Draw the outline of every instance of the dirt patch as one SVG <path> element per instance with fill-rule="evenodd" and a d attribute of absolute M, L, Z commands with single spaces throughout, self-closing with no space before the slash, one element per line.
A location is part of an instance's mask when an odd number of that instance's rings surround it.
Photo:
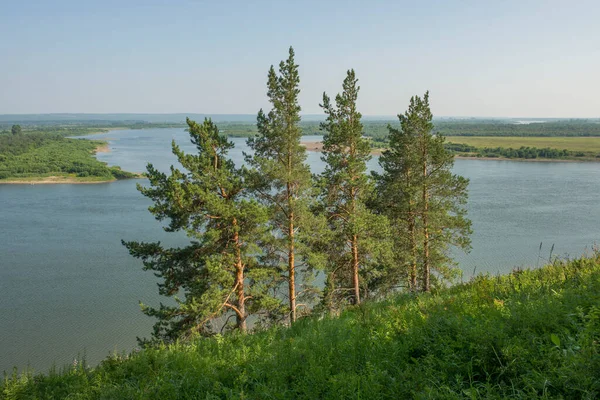
<path fill-rule="evenodd" d="M 96 147 L 95 152 L 96 153 L 107 153 L 111 151 L 110 146 L 107 144 L 103 144 Z"/>
<path fill-rule="evenodd" d="M 301 145 L 305 146 L 307 151 L 311 151 L 320 152 L 323 150 L 323 143 L 321 142 L 301 142 Z M 372 155 L 376 155 L 378 156 L 382 154 L 383 149 L 372 149 L 371 152 Z"/>

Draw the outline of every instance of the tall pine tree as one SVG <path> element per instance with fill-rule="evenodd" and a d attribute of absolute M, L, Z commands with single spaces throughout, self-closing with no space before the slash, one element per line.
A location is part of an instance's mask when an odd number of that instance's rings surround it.
<path fill-rule="evenodd" d="M 394 250 L 388 266 L 387 282 L 391 287 L 408 285 L 410 291 L 418 291 L 417 278 L 418 274 L 417 267 L 419 261 L 418 252 L 419 247 L 418 214 L 416 197 L 419 186 L 419 182 L 417 154 L 413 147 L 416 142 L 416 129 L 408 129 L 408 121 L 404 115 L 399 116 L 401 123 L 400 130 L 388 125 L 389 137 L 389 148 L 384 151 L 379 159 L 379 163 L 384 173 L 372 172 L 377 188 L 377 194 L 371 206 L 375 212 L 385 215 L 389 218 L 391 239 Z"/>
<path fill-rule="evenodd" d="M 383 174 L 374 174 L 378 183 L 379 204 L 386 213 L 394 229 L 396 247 L 407 255 L 408 281 L 409 287 L 414 290 L 430 291 L 432 271 L 437 272 L 441 278 L 451 278 L 453 262 L 448 252 L 450 246 L 455 246 L 466 250 L 470 248 L 471 223 L 466 217 L 466 208 L 468 180 L 452 173 L 453 155 L 444 148 L 445 137 L 439 133 L 433 133 L 434 128 L 429 102 L 429 92 L 422 97 L 416 96 L 411 98 L 409 107 L 404 115 L 399 115 L 400 129 L 390 128 L 390 148 L 384 152 L 379 162 L 383 169 Z"/>
<path fill-rule="evenodd" d="M 314 293 L 310 284 L 312 276 L 310 247 L 307 242 L 316 226 L 309 208 L 314 196 L 312 178 L 309 167 L 306 163 L 306 149 L 301 143 L 301 135 L 298 96 L 300 92 L 298 67 L 294 59 L 294 50 L 290 46 L 288 59 L 279 63 L 279 74 L 272 65 L 268 73 L 267 96 L 273 108 L 266 114 L 260 109 L 257 118 L 258 134 L 247 141 L 254 154 L 246 158 L 253 170 L 250 175 L 254 182 L 253 187 L 258 199 L 269 208 L 269 218 L 272 234 L 268 240 L 261 242 L 263 253 L 263 260 L 273 266 L 287 284 L 287 295 L 289 302 L 288 314 L 291 322 L 296 321 L 300 298 Z"/>
<path fill-rule="evenodd" d="M 172 149 L 184 171 L 172 166 L 169 174 L 162 173 L 149 164 L 147 169 L 150 186 L 137 188 L 155 203 L 148 209 L 159 221 L 168 220 L 167 232 L 184 231 L 191 240 L 188 246 L 181 248 L 165 248 L 159 243 L 123 242 L 133 256 L 142 259 L 145 270 L 152 270 L 162 281 L 159 285 L 159 294 L 167 296 L 183 295 L 182 299 L 176 298 L 176 306 L 160 305 L 159 309 L 143 306 L 143 310 L 147 315 L 159 318 L 154 328 L 154 338 L 171 342 L 180 336 L 195 333 L 208 334 L 214 328 L 211 324 L 216 318 L 227 315 L 235 317 L 235 328 L 246 332 L 248 315 L 278 306 L 276 300 L 268 295 L 269 273 L 257 263 L 256 255 L 259 251 L 255 244 L 266 232 L 267 210 L 246 195 L 242 171 L 236 168 L 226 154 L 234 145 L 220 134 L 217 126 L 208 120 L 200 124 L 187 119 L 192 143 L 197 147 L 197 154 L 185 154 L 173 140 Z"/>
<path fill-rule="evenodd" d="M 328 296 L 335 298 L 347 298 L 345 291 L 351 288 L 351 299 L 354 304 L 359 304 L 361 300 L 361 289 L 368 294 L 366 282 L 360 282 L 367 276 L 370 266 L 374 263 L 382 242 L 376 238 L 385 232 L 385 221 L 367 208 L 366 203 L 373 189 L 372 184 L 366 172 L 367 168 L 366 163 L 371 159 L 371 149 L 369 141 L 363 137 L 363 127 L 356 103 L 359 91 L 354 70 L 349 70 L 343 82 L 343 91 L 335 97 L 335 107 L 326 93 L 324 93 L 322 107 L 326 115 L 326 121 L 320 125 L 324 131 L 322 160 L 327 164 L 322 176 L 323 184 L 323 205 L 334 237 L 328 247 L 330 264 L 328 280 Z M 334 296 L 336 292 L 342 296 Z"/>

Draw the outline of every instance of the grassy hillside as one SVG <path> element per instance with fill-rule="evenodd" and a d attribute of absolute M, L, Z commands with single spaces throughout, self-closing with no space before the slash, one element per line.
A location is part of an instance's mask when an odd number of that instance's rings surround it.
<path fill-rule="evenodd" d="M 330 398 L 376 399 L 431 398 L 435 399 L 484 398 L 553 398 L 592 399 L 600 396 L 600 254 L 593 257 L 555 264 L 538 270 L 516 271 L 509 276 L 475 278 L 471 282 L 419 296 L 401 295 L 385 302 L 370 303 L 348 310 L 338 317 L 304 319 L 289 329 L 275 328 L 247 336 L 238 335 L 222 336 L 144 350 L 127 356 L 112 356 L 96 368 L 87 368 L 81 362 L 62 371 L 36 376 L 29 374 L 8 376 L 0 387 L 0 399 L 66 398 L 81 399 L 181 399 L 185 398 L 218 399 L 307 399 Z"/>

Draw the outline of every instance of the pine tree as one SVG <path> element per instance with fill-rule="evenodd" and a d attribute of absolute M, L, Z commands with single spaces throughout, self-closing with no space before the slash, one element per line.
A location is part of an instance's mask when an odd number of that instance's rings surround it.
<path fill-rule="evenodd" d="M 306 163 L 306 149 L 301 143 L 300 114 L 301 108 L 298 103 L 299 87 L 299 78 L 298 67 L 294 59 L 294 50 L 290 46 L 288 59 L 279 63 L 279 75 L 272 65 L 268 73 L 267 95 L 273 108 L 266 115 L 261 108 L 257 117 L 258 134 L 247 141 L 254 154 L 245 158 L 253 170 L 250 174 L 252 178 L 254 191 L 262 203 L 269 207 L 269 215 L 270 225 L 273 233 L 269 239 L 261 243 L 264 261 L 273 265 L 287 284 L 287 296 L 289 300 L 289 321 L 294 322 L 297 318 L 298 301 L 303 295 L 307 297 L 315 292 L 311 285 L 312 271 L 310 248 L 307 244 L 312 230 L 317 228 L 309 208 L 314 197 L 312 178 L 309 167 Z"/>
<path fill-rule="evenodd" d="M 407 283 L 410 291 L 417 291 L 419 234 L 417 225 L 418 219 L 416 204 L 416 198 L 420 177 L 417 170 L 417 153 L 413 147 L 416 142 L 416 130 L 408 127 L 408 119 L 400 114 L 401 130 L 388 125 L 389 137 L 389 148 L 381 154 L 379 161 L 384 173 L 371 172 L 377 184 L 377 195 L 372 208 L 388 217 L 390 222 L 390 232 L 394 250 L 390 266 L 393 271 L 389 271 L 388 282 L 391 286 L 402 286 L 403 283 Z"/>
<path fill-rule="evenodd" d="M 444 148 L 445 137 L 439 133 L 433 134 L 432 115 L 429 104 L 429 92 L 422 98 L 416 96 L 411 98 L 409 107 L 405 115 L 399 115 L 400 129 L 389 128 L 390 136 L 390 148 L 384 152 L 379 162 L 383 169 L 383 174 L 374 174 L 378 183 L 379 201 L 383 206 L 396 233 L 395 238 L 396 247 L 405 254 L 408 261 L 408 285 L 413 290 L 417 290 L 420 282 L 421 291 L 430 291 L 432 270 L 437 272 L 441 278 L 450 278 L 452 274 L 452 261 L 448 253 L 449 246 L 455 246 L 466 250 L 470 248 L 471 223 L 466 217 L 466 206 L 468 180 L 451 172 L 453 165 L 453 155 Z"/>
<path fill-rule="evenodd" d="M 172 149 L 184 171 L 171 166 L 170 174 L 161 173 L 149 164 L 146 170 L 151 186 L 137 188 L 155 203 L 148 209 L 159 221 L 168 220 L 167 232 L 184 231 L 191 240 L 188 246 L 181 248 L 165 248 L 159 243 L 123 242 L 133 256 L 142 260 L 145 270 L 152 270 L 162 281 L 159 285 L 159 294 L 167 296 L 183 295 L 183 299 L 176 299 L 176 306 L 161 305 L 158 309 L 142 306 L 143 312 L 159 319 L 154 328 L 154 338 L 171 342 L 180 336 L 195 333 L 210 334 L 214 318 L 228 315 L 235 316 L 235 328 L 246 332 L 248 316 L 252 313 L 277 306 L 277 301 L 267 294 L 269 273 L 257 263 L 256 255 L 259 251 L 255 244 L 265 233 L 266 209 L 246 195 L 242 171 L 236 168 L 226 154 L 234 145 L 220 134 L 216 125 L 209 119 L 200 124 L 187 119 L 192 143 L 197 147 L 198 154 L 185 154 L 173 140 Z"/>
<path fill-rule="evenodd" d="M 331 266 L 328 279 L 328 296 L 334 296 L 335 291 L 343 291 L 351 287 L 353 304 L 359 304 L 361 300 L 361 288 L 366 289 L 367 285 L 361 282 L 368 273 L 367 267 L 374 262 L 380 241 L 376 240 L 376 236 L 385 233 L 385 221 L 371 212 L 365 205 L 372 191 L 372 183 L 366 173 L 366 164 L 371 157 L 371 149 L 369 141 L 363 137 L 363 126 L 361 122 L 361 115 L 357 110 L 356 102 L 358 97 L 359 88 L 354 70 L 349 70 L 343 84 L 343 91 L 335 97 L 335 107 L 326 93 L 324 93 L 322 107 L 327 117 L 321 127 L 325 132 L 323 138 L 323 154 L 322 159 L 327 165 L 322 175 L 323 187 L 323 201 L 325 210 L 333 235 L 329 248 Z"/>

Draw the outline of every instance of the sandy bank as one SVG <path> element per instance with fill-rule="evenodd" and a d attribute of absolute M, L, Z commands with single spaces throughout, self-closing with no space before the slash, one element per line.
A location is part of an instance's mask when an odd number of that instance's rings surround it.
<path fill-rule="evenodd" d="M 323 143 L 321 142 L 301 142 L 302 145 L 306 147 L 307 151 L 310 151 L 321 152 L 323 148 Z M 372 155 L 381 155 L 383 149 L 372 149 L 371 152 Z"/>
<path fill-rule="evenodd" d="M 23 178 L 0 180 L 0 184 L 20 184 L 24 185 L 45 184 L 95 184 L 112 182 L 116 180 L 115 178 L 111 179 L 99 180 L 90 180 L 89 178 L 85 178 L 72 176 L 49 176 L 45 177 L 41 177 Z"/>
<path fill-rule="evenodd" d="M 111 151 L 110 147 L 108 143 L 100 145 L 94 150 L 95 152 L 96 153 L 108 153 Z"/>

